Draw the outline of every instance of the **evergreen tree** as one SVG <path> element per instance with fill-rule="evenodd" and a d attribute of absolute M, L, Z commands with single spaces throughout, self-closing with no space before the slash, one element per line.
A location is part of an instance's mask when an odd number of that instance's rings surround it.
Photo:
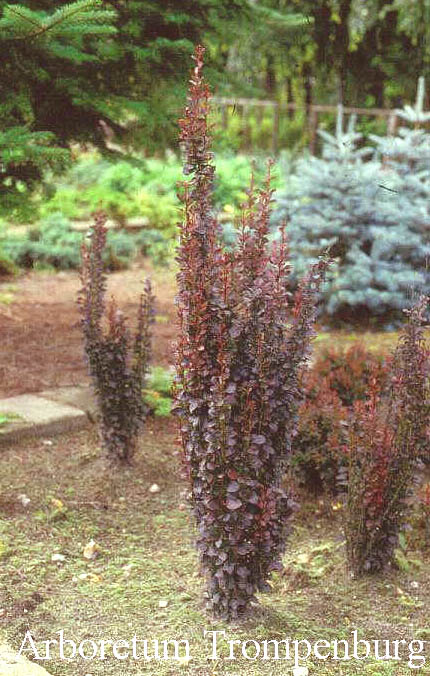
<path fill-rule="evenodd" d="M 382 164 L 387 180 L 391 180 L 395 175 L 397 183 L 396 201 L 398 205 L 399 218 L 404 225 L 405 230 L 410 234 L 410 241 L 421 241 L 421 246 L 410 253 L 416 268 L 422 271 L 424 290 L 429 289 L 430 277 L 428 269 L 428 259 L 430 252 L 430 134 L 418 126 L 430 121 L 430 113 L 424 111 L 425 86 L 424 77 L 419 78 L 416 102 L 414 107 L 407 105 L 397 113 L 407 123 L 412 124 L 413 128 L 405 126 L 399 128 L 396 137 L 379 137 L 375 135 L 369 136 L 376 145 L 376 156 Z"/>
<path fill-rule="evenodd" d="M 417 190 L 404 191 L 405 179 L 412 185 L 419 179 L 418 174 L 404 178 L 398 171 L 386 169 L 378 159 L 371 157 L 373 149 L 357 147 L 362 137 L 353 131 L 353 123 L 344 134 L 340 112 L 335 136 L 319 131 L 325 143 L 322 157 L 302 158 L 286 192 L 278 197 L 279 207 L 275 221 L 287 219 L 295 276 L 299 277 L 310 260 L 315 260 L 322 250 L 329 247 L 338 262 L 326 287 L 324 295 L 324 311 L 333 317 L 340 320 L 367 322 L 373 317 L 384 319 L 397 317 L 403 308 L 410 305 L 411 289 L 417 287 L 429 291 L 430 278 L 426 268 L 426 260 L 430 254 L 429 219 L 424 197 L 430 188 L 428 181 L 420 181 L 422 196 L 420 200 L 416 200 Z"/>
<path fill-rule="evenodd" d="M 208 44 L 224 32 L 229 21 L 244 9 L 247 0 L 183 0 L 178 8 L 169 0 L 122 0 L 109 2 L 105 0 L 59 0 L 53 12 L 51 0 L 26 0 L 12 5 L 0 0 L 0 95 L 0 185 L 1 209 L 10 217 L 27 217 L 31 191 L 38 186 L 45 168 L 61 169 L 68 160 L 70 143 L 94 143 L 104 154 L 113 153 L 107 139 L 114 134 L 116 143 L 126 150 L 137 147 L 152 151 L 177 142 L 176 121 L 185 92 L 184 82 L 189 57 L 195 42 L 205 40 Z"/>
<path fill-rule="evenodd" d="M 0 23 L 1 66 L 0 71 L 0 195 L 1 213 L 7 214 L 9 218 L 27 216 L 30 205 L 29 198 L 33 190 L 40 182 L 47 169 L 58 170 L 65 166 L 69 158 L 67 142 L 73 138 L 80 141 L 79 128 L 82 118 L 86 118 L 85 130 L 90 120 L 94 121 L 101 117 L 95 100 L 88 104 L 88 94 L 79 73 L 81 63 L 101 61 L 102 38 L 111 38 L 115 33 L 115 12 L 103 8 L 101 0 L 78 0 L 72 4 L 62 7 L 50 14 L 21 5 L 9 5 L 1 2 L 3 13 Z M 87 99 L 86 110 L 78 114 L 79 103 Z"/>
<path fill-rule="evenodd" d="M 381 157 L 386 166 L 391 168 L 401 175 L 402 179 L 406 181 L 410 177 L 424 183 L 428 183 L 430 179 L 430 135 L 419 126 L 430 121 L 430 112 L 424 111 L 425 87 L 425 79 L 421 76 L 418 81 L 417 93 L 415 106 L 406 105 L 402 110 L 397 110 L 397 115 L 406 122 L 414 125 L 413 130 L 409 127 L 400 127 L 396 136 L 381 137 L 376 135 L 370 135 L 370 139 L 376 144 L 379 158 Z"/>
<path fill-rule="evenodd" d="M 118 16 L 117 22 L 118 32 L 116 40 L 120 56 L 104 70 L 104 77 L 110 82 L 114 82 L 116 89 L 135 101 L 130 108 L 131 116 L 128 127 L 130 132 L 128 137 L 134 145 L 139 143 L 147 151 L 151 152 L 170 146 L 177 147 L 177 120 L 182 111 L 182 105 L 186 92 L 189 59 L 196 43 L 203 43 L 214 55 L 212 67 L 207 69 L 210 82 L 224 88 L 226 81 L 223 62 L 217 54 L 219 44 L 221 51 L 233 39 L 234 27 L 241 17 L 249 13 L 247 0 L 183 0 L 176 2 L 169 0 L 121 0 L 113 0 L 105 4 L 117 10 Z M 129 82 L 125 81 L 124 72 L 129 73 Z"/>

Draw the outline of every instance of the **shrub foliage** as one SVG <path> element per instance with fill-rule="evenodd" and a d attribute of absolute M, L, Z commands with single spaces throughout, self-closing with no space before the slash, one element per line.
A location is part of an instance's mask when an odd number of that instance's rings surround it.
<path fill-rule="evenodd" d="M 292 476 L 296 484 L 314 494 L 326 492 L 333 495 L 337 494 L 341 488 L 344 478 L 344 469 L 346 462 L 345 450 L 347 437 L 348 408 L 343 405 L 337 393 L 331 387 L 327 378 L 320 380 L 316 372 L 313 368 L 305 387 L 305 398 L 299 410 L 299 419 L 297 432 L 293 439 L 291 461 Z"/>
<path fill-rule="evenodd" d="M 356 343 L 346 350 L 334 348 L 327 349 L 318 356 L 305 378 L 304 387 L 305 397 L 299 411 L 299 422 L 297 432 L 293 439 L 291 463 L 292 474 L 297 484 L 315 494 L 325 492 L 334 495 L 345 490 L 347 473 L 347 457 L 346 452 L 349 416 L 355 401 L 366 399 L 371 379 L 375 377 L 383 390 L 387 384 L 387 360 L 366 350 L 362 344 Z"/>
<path fill-rule="evenodd" d="M 279 567 L 294 503 L 280 486 L 288 457 L 300 399 L 299 373 L 309 351 L 317 294 L 329 262 L 322 258 L 314 265 L 301 285 L 293 307 L 289 308 L 288 282 L 290 270 L 284 233 L 272 249 L 268 244 L 269 218 L 272 193 L 269 166 L 265 187 L 256 194 L 252 180 L 247 202 L 241 214 L 236 244 L 229 251 L 223 247 L 221 232 L 212 210 L 214 171 L 207 123 L 209 91 L 202 77 L 204 48 L 197 46 L 185 117 L 180 121 L 181 137 L 186 153 L 185 173 L 192 176 L 184 186 L 185 219 L 182 225 L 179 251 L 178 300 L 180 332 L 177 354 L 177 411 L 181 419 L 181 435 L 184 458 L 190 481 L 192 506 L 199 530 L 198 547 L 203 571 L 207 577 L 209 606 L 216 615 L 233 619 L 248 612 L 257 592 L 266 589 L 270 572 Z"/>
<path fill-rule="evenodd" d="M 153 299 L 150 282 L 146 280 L 143 294 L 141 295 L 137 319 L 137 327 L 133 340 L 127 328 L 124 316 L 117 306 L 113 298 L 105 310 L 106 276 L 103 269 L 103 253 L 106 243 L 106 232 L 104 216 L 97 216 L 91 235 L 91 243 L 82 245 L 81 289 L 78 301 L 82 319 L 85 350 L 91 376 L 95 387 L 100 413 L 100 428 L 103 445 L 110 460 L 129 463 L 135 449 L 137 432 L 146 418 L 147 408 L 143 401 L 142 393 L 150 355 L 150 325 L 152 317 Z M 105 313 L 107 327 L 102 327 Z"/>
<path fill-rule="evenodd" d="M 383 399 L 376 377 L 371 381 L 367 400 L 356 402 L 349 437 L 349 479 L 346 518 L 347 551 L 350 568 L 357 575 L 367 572 L 378 572 L 391 563 L 406 512 L 408 500 L 413 488 L 414 471 L 418 460 L 423 453 L 430 409 L 428 382 L 428 351 L 425 346 L 422 324 L 428 300 L 423 296 L 408 313 L 409 317 L 393 357 L 388 396 Z"/>

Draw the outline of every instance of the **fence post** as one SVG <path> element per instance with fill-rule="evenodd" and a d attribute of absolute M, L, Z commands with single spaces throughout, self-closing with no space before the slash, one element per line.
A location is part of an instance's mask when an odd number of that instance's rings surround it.
<path fill-rule="evenodd" d="M 312 156 L 315 154 L 316 146 L 316 141 L 318 122 L 318 114 L 317 110 L 315 110 L 314 106 L 310 106 L 309 125 L 309 150 Z"/>
<path fill-rule="evenodd" d="M 390 136 L 394 136 L 396 132 L 398 121 L 397 114 L 396 116 L 396 111 L 392 111 L 389 116 L 388 118 L 387 129 L 387 135 Z"/>
<path fill-rule="evenodd" d="M 248 105 L 243 105 L 242 125 L 243 137 L 244 147 L 246 151 L 249 151 L 251 144 L 251 129 L 249 123 L 249 111 L 250 109 Z"/>

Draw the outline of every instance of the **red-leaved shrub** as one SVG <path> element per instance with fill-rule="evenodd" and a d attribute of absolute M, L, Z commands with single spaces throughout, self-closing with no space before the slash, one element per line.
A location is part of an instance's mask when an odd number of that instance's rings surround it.
<path fill-rule="evenodd" d="M 109 459 L 126 463 L 130 462 L 135 449 L 137 434 L 147 415 L 147 406 L 143 403 L 142 393 L 150 355 L 150 326 L 152 319 L 153 299 L 150 282 L 146 280 L 138 311 L 136 332 L 132 339 L 125 323 L 125 318 L 112 299 L 106 310 L 105 302 L 106 284 L 106 276 L 103 263 L 103 253 L 106 243 L 105 217 L 99 215 L 91 232 L 91 241 L 89 247 L 85 242 L 82 246 L 81 289 L 79 293 L 78 303 L 81 315 L 85 351 L 97 398 L 100 415 L 100 430 L 103 445 Z M 106 314 L 106 328 L 102 325 Z"/>
<path fill-rule="evenodd" d="M 376 377 L 382 388 L 384 387 L 387 379 L 387 359 L 368 350 L 359 342 L 346 349 L 330 348 L 322 352 L 315 361 L 311 372 L 320 378 L 327 379 L 330 388 L 337 393 L 341 400 L 342 404 L 349 407 L 353 405 L 356 400 L 366 399 L 370 380 Z"/>
<path fill-rule="evenodd" d="M 292 477 L 299 486 L 314 494 L 327 493 L 332 495 L 345 492 L 347 481 L 347 457 L 345 451 L 348 432 L 348 420 L 354 402 L 366 398 L 371 377 L 376 379 L 382 389 L 386 388 L 388 373 L 387 359 L 366 350 L 359 342 L 347 349 L 330 348 L 322 352 L 316 359 L 306 375 L 304 383 L 304 400 L 300 407 L 298 428 L 293 440 L 291 460 Z"/>
<path fill-rule="evenodd" d="M 332 389 L 327 378 L 319 379 L 312 369 L 305 385 L 305 398 L 299 410 L 299 419 L 297 431 L 293 438 L 291 458 L 291 469 L 295 482 L 301 487 L 313 494 L 327 493 L 331 495 L 335 495 L 344 489 L 346 457 L 345 450 L 347 439 L 347 430 L 349 409 L 343 405 L 336 391 Z"/>
<path fill-rule="evenodd" d="M 268 238 L 271 196 L 270 165 L 265 186 L 257 194 L 252 184 L 240 218 L 236 245 L 227 251 L 223 246 L 220 229 L 214 217 L 211 203 L 214 175 L 207 122 L 209 91 L 202 77 L 204 48 L 197 46 L 185 117 L 180 121 L 182 142 L 186 152 L 185 173 L 192 177 L 184 186 L 185 217 L 182 224 L 179 250 L 178 301 L 180 336 L 177 352 L 178 412 L 184 459 L 190 481 L 192 507 L 199 531 L 198 548 L 203 571 L 207 578 L 209 606 L 216 615 L 234 619 L 248 612 L 257 591 L 265 590 L 270 572 L 279 567 L 294 504 L 281 486 L 290 450 L 300 397 L 299 374 L 309 352 L 315 313 L 316 297 L 329 262 L 323 258 L 313 267 L 301 286 L 291 309 L 289 299 L 289 267 L 284 233 L 277 244 L 270 248 Z"/>
<path fill-rule="evenodd" d="M 371 379 L 368 400 L 356 402 L 351 422 L 348 445 L 349 461 L 348 473 L 349 477 L 345 528 L 349 566 L 354 574 L 380 571 L 392 562 L 400 530 L 404 524 L 408 500 L 413 492 L 414 474 L 418 460 L 423 456 L 430 410 L 429 389 L 429 360 L 422 327 L 428 299 L 422 297 L 408 313 L 408 320 L 405 324 L 392 360 L 388 395 L 383 398 L 376 378 Z"/>

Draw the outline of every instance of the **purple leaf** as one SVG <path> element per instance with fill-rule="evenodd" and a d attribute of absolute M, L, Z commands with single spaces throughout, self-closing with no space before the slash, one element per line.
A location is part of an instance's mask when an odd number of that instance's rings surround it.
<path fill-rule="evenodd" d="M 228 510 L 233 511 L 238 509 L 242 506 L 242 502 L 236 498 L 228 496 L 226 500 L 226 505 Z"/>
<path fill-rule="evenodd" d="M 233 493 L 238 491 L 240 487 L 238 482 L 236 481 L 231 481 L 228 485 L 227 490 L 228 492 Z"/>

